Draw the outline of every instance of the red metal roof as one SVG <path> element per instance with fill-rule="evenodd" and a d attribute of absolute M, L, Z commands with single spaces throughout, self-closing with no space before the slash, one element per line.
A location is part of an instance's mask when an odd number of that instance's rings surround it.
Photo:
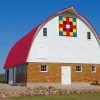
<path fill-rule="evenodd" d="M 59 13 L 59 12 L 56 13 L 50 16 L 35 28 L 20 40 L 13 46 L 8 55 L 4 65 L 4 69 L 8 69 L 17 65 L 26 63 L 26 62 L 30 48 L 33 41 L 35 37 L 35 34 L 38 29 L 41 25 L 42 24 L 43 24 L 50 18 L 55 15 Z M 65 9 L 71 8 L 69 7 Z M 63 10 L 65 10 L 64 8 Z"/>
<path fill-rule="evenodd" d="M 16 65 L 20 64 L 24 64 L 26 61 L 30 48 L 33 40 L 36 32 L 39 26 L 38 26 L 35 28 L 20 40 L 13 46 L 8 55 L 4 66 L 4 69 L 7 69 Z"/>
<path fill-rule="evenodd" d="M 7 69 L 13 67 L 17 65 L 26 63 L 27 58 L 30 50 L 30 48 L 35 37 L 37 30 L 40 29 L 41 26 L 43 25 L 49 20 L 53 17 L 56 16 L 61 12 L 65 10 L 67 10 L 73 7 L 67 7 L 69 8 L 64 8 L 66 9 L 61 10 L 54 14 L 50 16 L 44 21 L 36 27 L 34 29 L 21 39 L 13 46 L 8 55 L 6 61 L 4 65 L 4 69 Z M 93 27 L 92 27 L 95 32 L 97 33 Z M 77 14 L 81 16 L 81 15 L 76 12 Z M 88 23 L 92 26 L 89 22 Z"/>

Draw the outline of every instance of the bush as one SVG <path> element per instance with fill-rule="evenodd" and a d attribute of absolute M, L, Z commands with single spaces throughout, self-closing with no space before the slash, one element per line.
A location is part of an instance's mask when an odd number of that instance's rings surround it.
<path fill-rule="evenodd" d="M 0 83 L 5 83 L 6 82 L 5 75 L 6 74 L 0 74 Z"/>

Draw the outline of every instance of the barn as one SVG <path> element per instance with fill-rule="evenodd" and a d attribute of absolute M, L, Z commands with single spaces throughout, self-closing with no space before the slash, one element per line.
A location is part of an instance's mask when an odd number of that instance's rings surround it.
<path fill-rule="evenodd" d="M 66 85 L 70 84 L 74 82 L 92 82 L 96 81 L 100 82 L 100 41 L 99 36 L 96 31 L 93 27 L 86 19 L 86 18 L 81 15 L 72 7 L 69 7 L 64 9 L 57 12 L 49 17 L 37 26 L 30 32 L 16 43 L 12 48 L 9 53 L 5 62 L 4 67 L 6 74 L 6 81 L 8 84 L 21 83 L 31 84 L 36 83 L 59 83 L 62 85 Z"/>

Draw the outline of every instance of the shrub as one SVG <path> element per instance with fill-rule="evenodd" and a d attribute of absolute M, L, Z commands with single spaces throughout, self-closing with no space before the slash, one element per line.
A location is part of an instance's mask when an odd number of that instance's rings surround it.
<path fill-rule="evenodd" d="M 0 83 L 5 83 L 6 82 L 5 75 L 6 74 L 0 74 Z"/>

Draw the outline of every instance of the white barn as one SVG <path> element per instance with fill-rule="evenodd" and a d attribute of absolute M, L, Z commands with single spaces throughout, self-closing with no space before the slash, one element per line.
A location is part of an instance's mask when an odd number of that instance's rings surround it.
<path fill-rule="evenodd" d="M 97 33 L 91 24 L 82 16 L 72 7 L 71 7 L 61 10 L 49 17 L 30 32 L 24 37 L 17 42 L 13 47 L 8 55 L 4 67 L 5 71 L 6 69 L 7 83 L 11 84 L 16 83 L 53 83 L 70 84 L 73 82 L 89 82 L 100 81 L 100 41 L 99 37 Z"/>

